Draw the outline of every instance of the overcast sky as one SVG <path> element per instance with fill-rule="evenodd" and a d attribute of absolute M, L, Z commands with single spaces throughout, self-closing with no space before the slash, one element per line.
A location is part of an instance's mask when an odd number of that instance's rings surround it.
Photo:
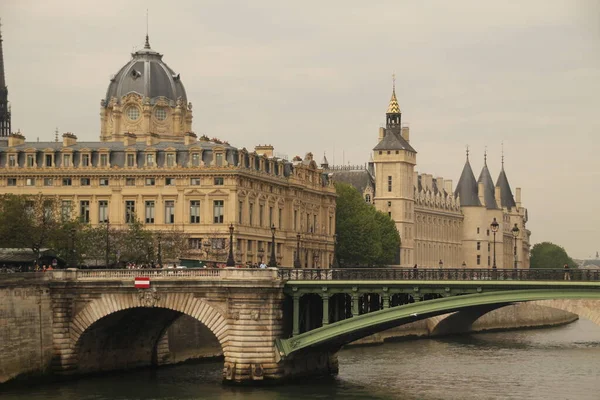
<path fill-rule="evenodd" d="M 12 123 L 30 140 L 53 141 L 55 128 L 75 133 L 80 140 L 99 140 L 99 100 L 104 96 L 110 79 L 129 59 L 133 49 L 143 47 L 148 7 L 151 45 L 181 77 L 194 108 L 194 132 L 228 140 L 234 146 L 252 148 L 255 144 L 273 143 L 277 152 L 291 157 L 312 151 L 320 162 L 324 151 L 331 163 L 365 164 L 377 139 L 391 93 L 391 74 L 397 75 L 397 94 L 404 120 L 411 125 L 411 143 L 417 151 L 418 171 L 458 181 L 465 159 L 465 145 L 469 145 L 476 179 L 482 167 L 484 148 L 488 147 L 488 165 L 495 181 L 500 170 L 501 146 L 504 142 L 505 169 L 512 188 L 523 187 L 523 204 L 529 211 L 533 242 L 550 241 L 564 246 L 572 257 L 593 257 L 600 246 L 600 4 L 595 0 L 422 1 L 418 0 L 366 1 L 362 0 L 289 2 L 272 0 L 241 1 L 43 0 L 0 0 L 6 78 L 13 112 Z"/>

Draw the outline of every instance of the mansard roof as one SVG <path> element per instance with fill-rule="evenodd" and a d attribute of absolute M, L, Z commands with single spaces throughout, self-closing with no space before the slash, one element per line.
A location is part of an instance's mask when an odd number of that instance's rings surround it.
<path fill-rule="evenodd" d="M 487 166 L 487 162 L 484 162 L 484 166 L 480 174 L 479 178 L 477 182 L 479 183 L 483 183 L 484 189 L 484 199 L 486 208 L 491 209 L 498 208 L 495 198 L 495 190 L 493 182 L 491 175 Z"/>
<path fill-rule="evenodd" d="M 410 151 L 416 153 L 415 149 L 402 137 L 400 133 L 394 132 L 388 129 L 383 139 L 375 146 L 373 150 L 405 150 Z"/>
<path fill-rule="evenodd" d="M 501 191 L 501 207 L 512 208 L 517 207 L 513 196 L 512 191 L 507 178 L 503 166 L 496 183 L 496 187 L 500 187 Z"/>
<path fill-rule="evenodd" d="M 455 196 L 459 196 L 461 206 L 481 206 L 478 195 L 478 185 L 468 159 L 468 157 L 464 167 L 455 191 Z"/>

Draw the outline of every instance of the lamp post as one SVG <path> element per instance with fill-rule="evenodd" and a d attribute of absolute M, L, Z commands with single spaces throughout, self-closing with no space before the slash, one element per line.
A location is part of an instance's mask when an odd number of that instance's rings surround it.
<path fill-rule="evenodd" d="M 233 237 L 234 227 L 232 223 L 231 223 L 229 227 L 229 252 L 226 264 L 227 267 L 235 267 L 235 262 L 233 252 Z"/>
<path fill-rule="evenodd" d="M 336 234 L 338 233 L 334 234 L 334 245 L 333 260 L 332 265 L 333 263 L 333 268 L 337 268 L 339 267 L 336 253 L 337 253 L 337 242 L 338 235 Z"/>
<path fill-rule="evenodd" d="M 257 252 L 258 252 L 258 255 L 260 263 L 262 264 L 264 253 L 264 248 L 260 247 L 262 248 L 259 248 Z"/>
<path fill-rule="evenodd" d="M 70 241 L 71 247 L 70 245 L 69 258 L 69 263 L 71 268 L 76 268 L 75 255 L 75 238 L 76 230 L 73 226 L 70 230 L 70 236 L 69 234 Z"/>
<path fill-rule="evenodd" d="M 497 268 L 496 263 L 496 232 L 497 232 L 499 228 L 499 224 L 496 219 L 497 218 L 494 218 L 490 226 L 493 233 L 493 264 L 492 268 L 495 269 Z"/>
<path fill-rule="evenodd" d="M 301 236 L 299 232 L 296 236 L 297 240 L 297 246 L 296 253 L 294 261 L 294 268 L 301 268 L 300 255 L 300 240 Z"/>
<path fill-rule="evenodd" d="M 278 266 L 277 265 L 275 253 L 275 233 L 276 229 L 273 223 L 271 227 L 272 236 L 271 249 L 271 253 L 268 267 L 274 268 Z"/>
<path fill-rule="evenodd" d="M 108 218 L 106 220 L 106 239 L 105 258 L 105 268 L 109 269 L 109 249 L 110 251 L 109 244 L 109 236 L 110 222 Z"/>
<path fill-rule="evenodd" d="M 158 232 L 157 237 L 158 242 L 157 257 L 157 263 L 159 267 L 162 267 L 162 249 L 161 244 L 162 236 L 161 232 Z"/>
<path fill-rule="evenodd" d="M 519 235 L 520 231 L 517 225 L 517 223 L 515 223 L 514 226 L 511 231 L 513 235 L 514 239 L 514 269 L 517 269 L 517 239 Z"/>

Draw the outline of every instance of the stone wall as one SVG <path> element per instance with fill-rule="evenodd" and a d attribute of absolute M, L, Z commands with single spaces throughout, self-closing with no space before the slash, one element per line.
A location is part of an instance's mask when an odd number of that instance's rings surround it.
<path fill-rule="evenodd" d="M 0 287 L 0 383 L 25 375 L 41 374 L 49 370 L 53 354 L 52 331 L 52 310 L 48 287 L 44 286 L 44 281 L 35 279 L 27 282 L 16 280 Z"/>

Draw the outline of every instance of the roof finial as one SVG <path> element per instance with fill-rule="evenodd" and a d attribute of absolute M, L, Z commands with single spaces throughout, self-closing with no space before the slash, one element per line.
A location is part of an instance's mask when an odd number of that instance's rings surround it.
<path fill-rule="evenodd" d="M 55 142 L 58 142 L 59 140 L 59 132 L 58 127 L 56 127 L 55 132 Z"/>
<path fill-rule="evenodd" d="M 484 151 L 484 165 L 487 165 L 487 146 L 485 146 Z"/>
<path fill-rule="evenodd" d="M 468 162 L 469 159 L 469 145 L 466 145 L 466 156 Z"/>
<path fill-rule="evenodd" d="M 501 142 L 501 161 L 502 169 L 504 169 L 504 151 L 503 142 Z"/>
<path fill-rule="evenodd" d="M 395 94 L 395 88 L 396 78 L 395 73 L 392 74 L 393 84 L 393 91 Z"/>
<path fill-rule="evenodd" d="M 148 10 L 147 8 L 146 17 L 146 38 L 144 48 L 146 49 L 150 49 L 149 38 L 149 37 L 148 30 L 149 32 L 148 25 L 149 25 L 148 20 Z"/>

